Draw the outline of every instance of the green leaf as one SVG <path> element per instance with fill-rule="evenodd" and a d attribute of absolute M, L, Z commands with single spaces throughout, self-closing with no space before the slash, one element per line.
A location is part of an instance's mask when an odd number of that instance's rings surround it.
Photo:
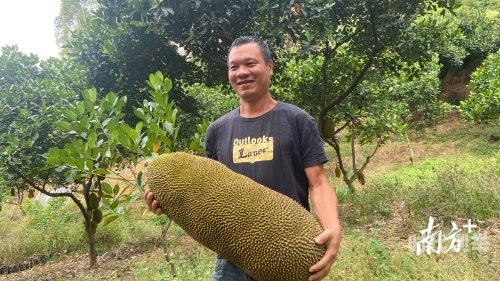
<path fill-rule="evenodd" d="M 81 115 L 85 113 L 85 106 L 83 102 L 78 102 L 76 107 L 77 109 L 78 115 L 79 113 Z"/>
<path fill-rule="evenodd" d="M 160 129 L 158 125 L 155 121 L 153 121 L 149 123 L 150 128 L 151 132 L 152 132 L 156 134 L 158 134 L 160 131 Z"/>
<path fill-rule="evenodd" d="M 112 174 L 112 172 L 106 169 L 102 168 L 97 168 L 92 171 L 93 174 L 101 175 L 105 175 Z"/>
<path fill-rule="evenodd" d="M 95 103 L 97 96 L 97 92 L 95 88 L 93 88 L 88 91 L 89 99 L 92 103 Z"/>
<path fill-rule="evenodd" d="M 168 93 L 171 90 L 172 86 L 172 82 L 169 78 L 165 78 L 163 85 L 163 91 Z"/>
<path fill-rule="evenodd" d="M 81 170 L 85 170 L 85 160 L 82 158 L 76 158 L 75 160 L 74 158 L 74 163 L 77 168 Z"/>
<path fill-rule="evenodd" d="M 77 121 L 77 113 L 72 110 L 66 109 L 64 110 L 62 111 L 64 112 L 62 112 L 64 116 L 68 119 L 72 121 Z"/>
<path fill-rule="evenodd" d="M 169 134 L 173 134 L 174 130 L 174 127 L 172 123 L 167 121 L 165 121 L 164 126 L 164 127 L 167 133 L 168 132 Z"/>
<path fill-rule="evenodd" d="M 130 129 L 129 133 L 130 135 L 133 139 L 137 139 L 139 137 L 139 133 L 134 129 Z"/>
<path fill-rule="evenodd" d="M 53 165 L 57 163 L 57 159 L 54 157 L 48 157 L 47 159 L 47 163 Z"/>
<path fill-rule="evenodd" d="M 119 218 L 120 216 L 116 214 L 112 214 L 114 215 L 111 215 L 105 219 L 102 225 L 105 226 Z"/>
<path fill-rule="evenodd" d="M 113 192 L 114 195 L 118 195 L 119 191 L 119 189 L 120 189 L 118 184 L 117 183 L 114 187 Z"/>
<path fill-rule="evenodd" d="M 78 174 L 78 170 L 74 169 L 70 170 L 65 173 L 64 174 L 67 183 L 73 183 L 75 180 Z"/>
<path fill-rule="evenodd" d="M 120 98 L 117 102 L 115 106 L 115 112 L 120 112 L 122 110 L 126 103 L 126 97 L 121 97 L 123 98 Z"/>
<path fill-rule="evenodd" d="M 56 121 L 54 124 L 55 126 L 64 131 L 69 132 L 73 130 L 71 124 L 69 122 L 63 121 Z"/>
<path fill-rule="evenodd" d="M 144 181 L 143 183 L 142 178 L 143 174 L 142 171 L 140 171 L 137 176 L 136 181 L 136 188 L 137 188 L 141 191 L 145 190 L 144 189 Z"/>
<path fill-rule="evenodd" d="M 190 143 L 190 147 L 192 149 L 190 150 L 197 151 L 199 146 L 198 145 L 198 141 L 193 141 Z"/>
<path fill-rule="evenodd" d="M 115 210 L 118 205 L 119 205 L 120 201 L 120 197 L 118 196 L 117 195 L 112 203 L 111 202 L 110 208 L 111 210 Z"/>
<path fill-rule="evenodd" d="M 106 96 L 106 100 L 111 104 L 114 105 L 116 101 L 117 97 L 115 93 L 111 92 Z"/>
<path fill-rule="evenodd" d="M 141 194 L 142 193 L 138 193 L 134 195 L 130 198 L 129 203 L 133 203 L 134 202 L 138 199 Z"/>
<path fill-rule="evenodd" d="M 94 106 L 92 102 L 88 100 L 84 100 L 83 102 L 85 109 L 89 112 L 93 112 L 94 108 Z"/>
<path fill-rule="evenodd" d="M 86 169 L 84 170 L 90 170 L 90 171 L 94 168 L 94 164 L 92 160 L 87 160 L 86 163 Z"/>
<path fill-rule="evenodd" d="M 112 190 L 111 186 L 107 183 L 103 182 L 101 184 L 101 188 L 104 193 L 112 195 L 113 193 L 112 194 Z"/>

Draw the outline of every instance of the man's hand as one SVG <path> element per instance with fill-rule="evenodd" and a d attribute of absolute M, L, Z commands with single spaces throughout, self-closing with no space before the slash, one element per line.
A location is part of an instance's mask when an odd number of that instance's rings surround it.
<path fill-rule="evenodd" d="M 160 215 L 163 213 L 161 208 L 159 208 L 158 203 L 155 199 L 154 201 L 154 196 L 152 192 L 151 192 L 149 188 L 146 188 L 145 191 L 144 198 L 148 206 L 150 211 L 158 215 Z"/>
<path fill-rule="evenodd" d="M 331 267 L 336 259 L 340 244 L 341 236 L 341 232 L 340 228 L 336 229 L 331 228 L 326 230 L 317 237 L 316 236 L 315 242 L 318 244 L 326 244 L 326 252 L 324 257 L 316 264 L 312 266 L 309 271 L 314 274 L 309 277 L 308 281 L 319 281 L 326 277 L 329 272 Z"/>
<path fill-rule="evenodd" d="M 162 210 L 163 209 L 159 208 L 158 203 L 155 199 L 154 201 L 154 196 L 152 192 L 151 192 L 149 188 L 147 188 L 145 189 L 144 198 L 148 207 L 150 211 L 158 215 L 160 215 L 162 214 Z M 146 167 L 150 164 L 152 160 L 150 159 L 149 159 L 145 161 L 144 166 Z"/>

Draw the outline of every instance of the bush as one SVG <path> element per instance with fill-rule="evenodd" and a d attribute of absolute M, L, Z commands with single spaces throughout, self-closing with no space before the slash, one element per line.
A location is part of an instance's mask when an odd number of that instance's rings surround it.
<path fill-rule="evenodd" d="M 213 121 L 222 116 L 239 105 L 239 99 L 232 89 L 221 85 L 213 87 L 209 87 L 203 84 L 196 83 L 190 86 L 184 85 L 184 91 L 188 92 L 190 96 L 194 98 L 198 105 L 200 115 L 207 120 Z"/>
<path fill-rule="evenodd" d="M 471 89 L 470 97 L 467 101 L 462 101 L 459 107 L 459 111 L 461 112 L 462 118 L 468 121 L 474 121 L 478 123 L 488 120 L 494 120 L 500 118 L 500 48 L 497 53 L 489 56 L 483 63 L 481 67 L 471 75 L 472 77 L 469 86 Z"/>
<path fill-rule="evenodd" d="M 470 7 L 465 7 L 456 10 L 457 16 L 447 15 L 448 28 L 444 35 L 445 39 L 441 45 L 439 53 L 440 61 L 443 65 L 443 69 L 445 73 L 451 68 L 461 66 L 465 60 L 481 57 L 485 57 L 495 52 L 500 46 L 500 18 L 497 11 L 478 9 Z"/>

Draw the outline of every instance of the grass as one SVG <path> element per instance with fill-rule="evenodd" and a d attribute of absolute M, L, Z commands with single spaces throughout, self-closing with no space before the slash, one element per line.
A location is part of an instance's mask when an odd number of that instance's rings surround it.
<path fill-rule="evenodd" d="M 0 227 L 0 265 L 13 264 L 46 255 L 63 257 L 69 253 L 81 254 L 87 252 L 86 237 L 83 225 L 83 218 L 75 204 L 70 201 L 64 201 L 63 198 L 58 198 L 45 207 L 40 206 L 36 201 L 27 201 L 22 205 L 22 209 L 16 206 L 4 209 L 0 214 L 0 219 L 2 223 Z M 99 254 L 120 247 L 123 243 L 146 244 L 157 244 L 157 231 L 161 223 L 154 218 L 142 221 L 138 217 L 140 212 L 135 207 L 135 211 L 131 209 L 126 211 L 119 222 L 103 227 L 98 227 L 96 234 L 96 248 Z"/>
<path fill-rule="evenodd" d="M 411 137 L 421 151 L 431 146 L 433 154 L 427 153 L 412 165 L 407 161 L 396 162 L 398 156 L 389 150 L 381 151 L 379 158 L 375 157 L 367 169 L 368 183 L 353 194 L 337 178 L 330 176 L 339 198 L 341 219 L 344 229 L 341 247 L 338 258 L 326 280 L 497 280 L 500 275 L 499 240 L 493 236 L 490 252 L 476 251 L 418 256 L 408 248 L 408 235 L 427 228 L 428 216 L 433 216 L 445 234 L 451 231 L 451 221 L 460 225 L 470 218 L 481 227 L 480 231 L 497 228 L 500 223 L 500 144 L 489 141 L 488 136 L 500 132 L 500 125 L 480 126 L 460 124 L 453 130 L 440 130 Z M 215 262 L 215 253 L 192 241 L 175 223 L 169 230 L 169 251 L 178 276 L 173 279 L 170 265 L 166 263 L 160 241 L 161 229 L 168 222 L 166 217 L 147 214 L 141 219 L 139 215 L 144 206 L 140 202 L 127 208 L 123 217 L 107 226 L 98 228 L 96 236 L 98 255 L 113 251 L 130 244 L 138 246 L 132 257 L 120 261 L 116 260 L 100 271 L 82 269 L 73 280 L 210 280 Z M 29 203 L 23 206 L 25 214 L 15 205 L 4 205 L 0 217 L 0 264 L 11 264 L 44 254 L 55 254 L 55 260 L 65 260 L 72 254 L 84 254 L 87 250 L 81 217 L 77 208 L 70 202 L 55 201 L 51 206 L 45 208 Z M 455 150 L 447 154 L 438 153 L 448 148 L 452 143 Z M 370 152 L 373 147 L 359 148 L 362 155 Z M 335 159 L 332 149 L 327 149 L 330 158 Z M 389 163 L 382 161 L 384 157 L 396 161 Z M 326 165 L 335 165 L 335 160 Z M 376 170 L 376 176 L 369 173 Z"/>
<path fill-rule="evenodd" d="M 458 157 L 452 156 L 429 159 L 419 163 L 400 168 L 397 172 L 389 173 L 370 182 L 358 194 L 352 194 L 344 187 L 337 188 L 339 203 L 346 207 L 344 219 L 351 225 L 367 223 L 379 216 L 388 219 L 393 211 L 411 212 L 411 220 L 422 220 L 430 215 L 444 219 L 461 218 L 472 218 L 480 220 L 499 219 L 500 215 L 498 207 L 500 203 L 500 170 L 498 166 L 500 160 L 489 158 L 480 158 L 465 154 Z M 349 206 L 357 206 L 354 210 Z"/>

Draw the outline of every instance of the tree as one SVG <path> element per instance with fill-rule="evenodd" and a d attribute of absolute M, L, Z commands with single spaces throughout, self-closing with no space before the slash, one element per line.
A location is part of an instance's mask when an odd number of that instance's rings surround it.
<path fill-rule="evenodd" d="M 376 68 L 380 70 L 396 72 L 401 65 L 400 61 L 409 65 L 421 61 L 429 61 L 432 55 L 431 50 L 436 47 L 445 26 L 434 16 L 418 21 L 417 17 L 433 11 L 438 11 L 444 15 L 448 11 L 453 11 L 454 1 L 441 0 L 434 2 L 423 0 L 410 2 L 397 0 L 375 1 L 280 1 L 216 1 L 202 0 L 180 1 L 176 0 L 164 1 L 135 0 L 129 1 L 103 0 L 101 12 L 95 13 L 101 18 L 108 21 L 105 26 L 115 25 L 116 31 L 123 27 L 127 31 L 132 25 L 162 37 L 165 43 L 183 49 L 188 55 L 182 59 L 194 62 L 196 67 L 213 79 L 205 81 L 225 81 L 227 51 L 235 37 L 251 34 L 257 35 L 268 41 L 275 50 L 281 47 L 296 49 L 295 59 L 300 60 L 311 57 L 320 59 L 322 63 L 320 80 L 321 90 L 315 93 L 318 109 L 316 116 L 322 129 L 323 121 L 330 111 L 334 111 L 354 93 L 370 69 Z M 330 66 L 335 65 L 341 48 L 354 67 L 334 70 L 342 74 L 343 87 L 338 88 L 328 88 L 332 75 Z M 285 63 L 276 56 L 276 72 L 279 73 Z M 354 121 L 350 119 L 339 125 L 338 129 L 343 128 Z M 111 45 L 101 44 L 102 49 L 119 45 L 115 43 Z M 104 52 L 93 52 L 100 57 Z M 361 171 L 355 171 L 355 176 Z"/>
<path fill-rule="evenodd" d="M 62 0 L 60 4 L 60 10 L 59 15 L 54 19 L 56 42 L 61 49 L 62 49 L 61 53 L 66 55 L 67 51 L 66 46 L 70 43 L 71 37 L 71 33 L 81 28 L 88 18 L 92 17 L 92 11 L 96 9 L 98 5 L 96 0 Z"/>
<path fill-rule="evenodd" d="M 308 90 L 308 94 L 296 93 L 294 101 L 306 100 L 310 103 L 306 108 L 312 115 L 317 117 L 320 131 L 327 116 L 340 112 L 349 113 L 341 120 L 337 120 L 336 133 L 349 126 L 352 130 L 352 141 L 359 137 L 363 143 L 373 141 L 382 144 L 386 135 L 366 133 L 362 128 L 367 126 L 359 124 L 363 119 L 358 110 L 367 109 L 373 101 L 368 93 L 363 91 L 363 82 L 370 71 L 378 70 L 382 74 L 387 71 L 397 73 L 399 69 L 410 66 L 415 63 L 430 61 L 433 49 L 437 47 L 445 26 L 436 16 L 417 19 L 417 17 L 438 10 L 441 16 L 453 11 L 454 1 L 400 1 L 396 0 L 374 1 L 243 1 L 238 2 L 201 0 L 185 1 L 155 1 L 135 0 L 136 11 L 142 14 L 143 22 L 153 31 L 164 34 L 169 40 L 182 47 L 205 67 L 227 69 L 225 61 L 230 44 L 238 36 L 251 34 L 259 36 L 268 41 L 274 49 L 285 48 L 294 51 L 292 55 L 275 54 L 275 60 L 278 74 L 289 59 L 320 61 L 322 65 L 314 80 L 317 91 Z M 348 178 L 347 183 L 361 176 L 366 162 L 358 169 L 353 161 L 353 175 Z M 333 140 L 325 139 L 340 155 L 339 145 Z M 150 5 L 148 10 L 142 9 L 144 2 Z M 390 126 L 396 128 L 397 124 L 392 122 Z M 356 93 L 363 95 L 360 100 Z M 384 123 L 383 118 L 379 122 Z"/>
<path fill-rule="evenodd" d="M 148 91 L 144 82 L 148 79 L 148 74 L 158 71 L 165 73 L 174 83 L 170 96 L 182 110 L 192 115 L 199 117 L 194 100 L 182 92 L 179 87 L 181 80 L 188 81 L 193 81 L 200 76 L 198 68 L 179 53 L 176 46 L 167 40 L 163 34 L 148 32 L 146 27 L 139 24 L 140 14 L 134 14 L 134 6 L 126 1 L 101 0 L 92 17 L 87 18 L 80 28 L 72 32 L 70 41 L 67 47 L 69 51 L 68 56 L 85 65 L 88 71 L 88 77 L 92 87 L 96 88 L 101 93 L 113 92 L 117 94 L 127 96 L 128 102 L 125 110 L 128 122 L 136 122 L 133 113 L 133 107 L 142 104 L 143 100 L 148 98 Z M 147 9 L 146 3 L 143 8 Z"/>
<path fill-rule="evenodd" d="M 123 190 L 117 184 L 113 187 L 103 181 L 105 177 L 119 174 L 116 170 L 130 162 L 136 165 L 140 158 L 163 151 L 167 153 L 176 149 L 176 140 L 179 130 L 176 120 L 177 110 L 168 98 L 168 92 L 172 86 L 171 81 L 158 72 L 150 77 L 149 83 L 151 87 L 151 101 L 144 101 L 144 105 L 135 112 L 142 121 L 132 127 L 123 121 L 125 115 L 122 111 L 126 103 L 126 97 L 120 97 L 112 93 L 99 100 L 95 88 L 81 92 L 83 99 L 71 102 L 66 109 L 52 108 L 52 115 L 56 119 L 53 123 L 58 130 L 58 135 L 68 135 L 73 136 L 49 149 L 43 154 L 46 164 L 37 169 L 34 165 L 42 164 L 31 162 L 15 163 L 9 158 L 5 158 L 4 165 L 8 171 L 24 181 L 31 188 L 52 197 L 69 197 L 79 208 L 83 216 L 91 266 L 97 266 L 97 255 L 94 235 L 100 222 L 103 221 L 104 226 L 120 217 L 123 206 L 136 200 L 141 193 L 129 194 L 124 192 L 129 188 L 134 187 L 143 188 L 142 176 L 139 172 L 136 182 L 132 182 L 122 179 L 127 185 Z M 50 193 L 49 185 L 70 187 L 73 192 Z M 103 216 L 101 208 L 111 211 Z"/>
<path fill-rule="evenodd" d="M 437 55 L 429 63 L 417 63 L 412 65 L 399 61 L 398 71 L 394 73 L 390 71 L 383 72 L 375 67 L 370 68 L 364 79 L 346 99 L 327 114 L 326 122 L 331 122 L 330 128 L 323 128 L 322 133 L 328 143 L 334 147 L 337 157 L 337 176 L 342 178 L 349 187 L 354 191 L 354 182 L 359 178 L 362 184 L 366 181 L 361 174 L 367 166 L 370 159 L 381 145 L 385 144 L 393 135 L 402 135 L 408 130 L 411 122 L 419 121 L 432 122 L 442 116 L 445 108 L 442 103 L 437 100 L 440 82 L 438 76 L 440 66 L 437 63 Z M 310 58 L 306 60 L 289 60 L 284 72 L 274 76 L 271 91 L 281 100 L 293 103 L 317 117 L 321 109 L 320 104 L 320 96 L 316 93 L 321 92 L 322 85 L 317 82 L 321 80 L 323 62 L 321 58 Z M 340 47 L 334 61 L 329 67 L 328 73 L 336 73 L 333 79 L 328 80 L 327 88 L 341 90 L 349 85 L 345 81 L 352 75 L 347 71 L 340 72 L 339 68 L 357 72 L 363 61 L 353 61 L 348 52 Z M 371 151 L 362 155 L 354 147 L 356 142 L 362 146 L 373 142 L 377 143 Z M 385 56 L 394 56 L 387 52 Z M 359 169 L 358 175 L 354 172 Z"/>
<path fill-rule="evenodd" d="M 39 62 L 38 57 L 31 55 L 26 55 L 19 52 L 17 46 L 3 46 L 0 58 L 0 107 L 2 111 L 0 118 L 0 169 L 4 175 L 0 185 L 4 188 L 17 187 L 18 203 L 22 202 L 22 191 L 28 188 L 27 183 L 11 170 L 16 169 L 38 184 L 45 176 L 38 176 L 45 160 L 41 155 L 46 152 L 49 148 L 63 143 L 67 136 L 58 134 L 52 123 L 53 119 L 52 108 L 63 109 L 69 103 L 78 98 L 85 85 L 85 73 L 82 67 L 72 63 L 68 60 L 51 58 L 46 61 Z"/>

